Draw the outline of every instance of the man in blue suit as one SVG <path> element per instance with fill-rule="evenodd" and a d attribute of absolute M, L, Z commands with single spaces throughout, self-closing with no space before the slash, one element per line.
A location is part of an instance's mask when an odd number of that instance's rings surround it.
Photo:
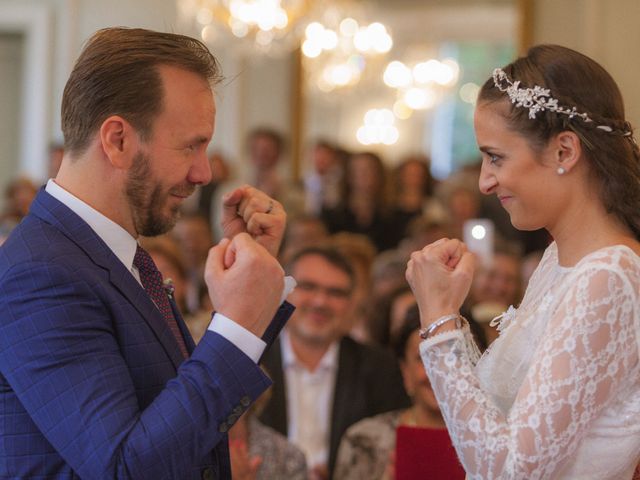
<path fill-rule="evenodd" d="M 83 49 L 65 88 L 62 105 L 62 127 L 65 138 L 65 156 L 55 181 L 51 179 L 33 202 L 30 213 L 0 249 L 0 478 L 133 479 L 231 478 L 226 431 L 270 383 L 257 364 L 266 347 L 272 342 L 293 309 L 281 301 L 284 284 L 282 269 L 275 259 L 286 220 L 281 205 L 252 187 L 239 188 L 224 198 L 223 226 L 226 238 L 210 250 L 204 278 L 217 313 L 196 348 L 181 317 L 159 281 L 151 281 L 155 268 L 137 244 L 137 237 L 163 234 L 175 224 L 181 202 L 200 184 L 208 183 L 212 176 L 205 151 L 214 131 L 215 105 L 211 87 L 219 77 L 217 62 L 201 42 L 184 36 L 137 29 L 112 28 L 97 32 Z"/>

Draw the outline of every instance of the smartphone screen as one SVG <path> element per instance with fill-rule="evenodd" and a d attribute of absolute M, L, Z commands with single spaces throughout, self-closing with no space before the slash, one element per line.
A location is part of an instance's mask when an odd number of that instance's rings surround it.
<path fill-rule="evenodd" d="M 493 260 L 495 227 L 492 220 L 483 218 L 471 219 L 466 221 L 463 226 L 463 240 L 470 251 L 476 254 L 484 265 L 490 265 Z"/>

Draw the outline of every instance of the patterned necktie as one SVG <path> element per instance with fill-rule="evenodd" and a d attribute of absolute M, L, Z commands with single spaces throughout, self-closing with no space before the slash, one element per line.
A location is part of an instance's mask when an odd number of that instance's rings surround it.
<path fill-rule="evenodd" d="M 156 266 L 148 252 L 138 245 L 134 258 L 133 264 L 137 267 L 142 285 L 160 311 L 177 341 L 184 358 L 189 357 L 184 340 L 176 320 L 173 315 L 167 292 L 164 289 L 162 275 Z"/>

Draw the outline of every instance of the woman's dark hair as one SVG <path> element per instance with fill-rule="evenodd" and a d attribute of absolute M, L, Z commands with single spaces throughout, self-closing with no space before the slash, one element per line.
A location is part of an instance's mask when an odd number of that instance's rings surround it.
<path fill-rule="evenodd" d="M 528 138 L 530 145 L 537 150 L 543 148 L 553 136 L 563 131 L 571 130 L 579 137 L 601 200 L 607 211 L 614 214 L 630 228 L 636 237 L 640 239 L 640 152 L 632 135 L 624 136 L 633 129 L 625 119 L 623 99 L 618 87 L 609 73 L 595 61 L 576 51 L 556 45 L 539 45 L 530 49 L 525 57 L 519 58 L 502 69 L 512 82 L 519 81 L 522 88 L 542 87 L 550 90 L 550 95 L 564 108 L 575 108 L 580 113 L 586 113 L 592 121 L 586 121 L 578 116 L 571 117 L 546 110 L 537 112 L 535 119 L 529 119 L 529 109 L 511 104 L 507 119 L 512 129 Z M 478 97 L 478 103 L 490 103 L 506 99 L 508 95 L 495 86 L 492 77 L 482 87 Z M 611 133 L 596 127 L 606 126 L 611 128 Z"/>
<path fill-rule="evenodd" d="M 412 291 L 407 283 L 403 283 L 384 296 L 372 300 L 372 307 L 370 315 L 369 332 L 372 340 L 378 345 L 385 347 L 393 346 L 394 340 L 391 333 L 391 318 L 394 302 L 402 295 Z"/>
<path fill-rule="evenodd" d="M 293 272 L 298 261 L 303 258 L 309 256 L 319 256 L 334 267 L 345 273 L 349 278 L 350 284 L 350 288 L 353 289 L 355 285 L 356 279 L 354 268 L 348 258 L 337 249 L 331 246 L 312 245 L 301 249 L 293 253 L 285 266 L 285 270 L 289 273 Z"/>
<path fill-rule="evenodd" d="M 346 159 L 343 197 L 347 205 L 351 197 L 354 193 L 352 173 L 351 168 L 356 159 L 365 159 L 372 166 L 375 173 L 376 181 L 376 192 L 373 199 L 375 203 L 374 210 L 379 212 L 386 210 L 388 201 L 387 194 L 387 177 L 388 173 L 382 158 L 376 153 L 369 151 L 351 153 L 351 155 Z"/>
<path fill-rule="evenodd" d="M 417 305 L 414 305 L 409 308 L 405 316 L 404 322 L 393 342 L 393 347 L 396 357 L 399 361 L 403 361 L 405 357 L 407 345 L 412 334 L 421 328 L 419 310 Z"/>
<path fill-rule="evenodd" d="M 403 159 L 393 170 L 393 181 L 394 193 L 397 194 L 402 190 L 403 186 L 401 182 L 402 171 L 410 164 L 417 164 L 422 170 L 422 174 L 424 182 L 422 194 L 426 197 L 432 195 L 434 187 L 434 181 L 430 171 L 430 158 L 422 154 L 414 154 Z"/>

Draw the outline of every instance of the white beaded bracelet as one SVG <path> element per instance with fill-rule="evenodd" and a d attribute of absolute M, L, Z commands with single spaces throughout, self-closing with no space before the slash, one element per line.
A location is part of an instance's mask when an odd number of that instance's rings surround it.
<path fill-rule="evenodd" d="M 446 323 L 455 319 L 456 323 L 456 328 L 461 328 L 462 324 L 461 319 L 462 317 L 457 313 L 443 316 L 438 319 L 426 328 L 420 329 L 419 333 L 420 339 L 426 339 L 437 329 Z"/>

